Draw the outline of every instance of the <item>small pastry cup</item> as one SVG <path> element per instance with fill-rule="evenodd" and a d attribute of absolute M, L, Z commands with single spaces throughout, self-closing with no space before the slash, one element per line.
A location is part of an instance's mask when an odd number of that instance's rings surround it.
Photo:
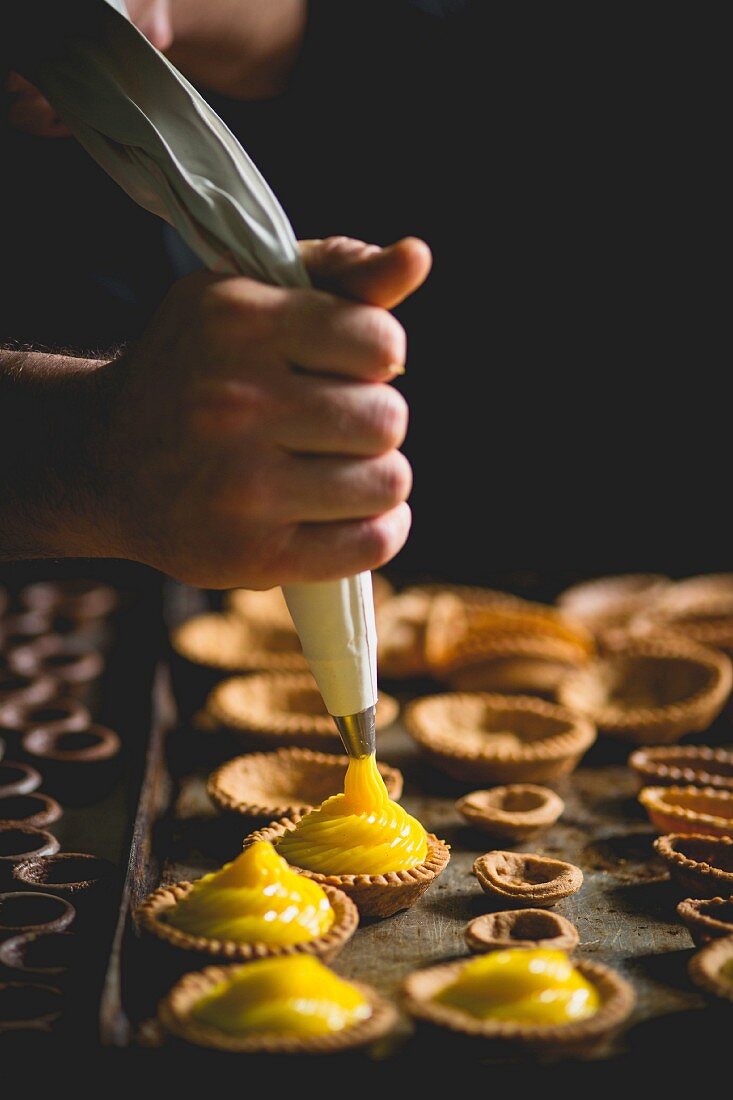
<path fill-rule="evenodd" d="M 561 610 L 581 622 L 596 635 L 609 627 L 624 626 L 638 613 L 654 605 L 670 585 L 669 578 L 662 575 L 650 574 L 626 574 L 598 578 L 571 586 L 558 596 L 557 605 Z"/>
<path fill-rule="evenodd" d="M 40 774 L 34 767 L 24 763 L 4 760 L 0 764 L 0 799 L 8 796 L 29 794 L 37 789 L 43 780 Z"/>
<path fill-rule="evenodd" d="M 331 886 L 343 891 L 356 905 L 362 917 L 386 917 L 414 905 L 446 867 L 450 858 L 450 848 L 445 842 L 427 833 L 428 853 L 423 862 L 410 869 L 378 875 L 356 874 L 326 875 L 293 865 L 292 869 L 319 883 L 322 887 Z M 246 848 L 256 840 L 266 840 L 274 843 L 288 831 L 294 829 L 299 817 L 271 823 L 266 827 L 252 833 L 245 839 L 242 847 Z"/>
<path fill-rule="evenodd" d="M 106 895 L 113 885 L 117 873 L 115 865 L 108 860 L 87 853 L 64 852 L 45 856 L 37 856 L 16 862 L 12 873 L 18 888 L 29 887 L 42 890 L 46 893 L 72 902 L 77 910 L 81 910 L 97 902 Z"/>
<path fill-rule="evenodd" d="M 246 620 L 238 615 L 212 612 L 196 616 L 186 621 L 172 632 L 171 641 L 174 652 L 192 664 L 217 671 L 221 675 L 270 669 L 298 671 L 307 667 L 297 636 L 290 623 L 290 628 Z"/>
<path fill-rule="evenodd" d="M 695 984 L 709 994 L 733 1002 L 733 969 L 730 976 L 721 973 L 723 968 L 729 966 L 733 967 L 733 934 L 724 938 L 713 940 L 695 954 L 688 964 L 688 970 L 690 977 Z"/>
<path fill-rule="evenodd" d="M 406 708 L 404 719 L 408 731 L 431 763 L 454 778 L 474 782 L 479 781 L 495 784 L 551 781 L 572 771 L 596 738 L 595 728 L 591 721 L 565 708 L 527 696 L 511 696 L 482 693 L 448 693 L 416 699 Z"/>
<path fill-rule="evenodd" d="M 0 731 L 14 747 L 19 749 L 22 737 L 28 730 L 41 726 L 57 729 L 68 729 L 75 730 L 82 729 L 91 722 L 91 715 L 85 706 L 77 700 L 55 697 L 41 703 L 32 703 L 10 704 L 0 707 Z"/>
<path fill-rule="evenodd" d="M 733 895 L 733 838 L 697 834 L 686 834 L 678 832 L 657 837 L 654 846 L 657 853 L 667 866 L 673 879 L 677 882 L 685 895 L 695 898 L 727 897 Z"/>
<path fill-rule="evenodd" d="M 26 611 L 5 618 L 0 621 L 0 645 L 5 652 L 12 656 L 17 647 L 23 646 L 45 634 L 53 627 L 52 620 L 46 615 L 37 611 Z"/>
<path fill-rule="evenodd" d="M 24 646 L 16 648 L 11 655 L 11 667 L 22 673 L 35 676 L 49 676 L 61 685 L 61 690 L 73 696 L 88 690 L 89 686 L 101 676 L 104 668 L 104 659 L 101 653 L 95 650 L 73 648 L 59 635 L 47 635 Z"/>
<path fill-rule="evenodd" d="M 183 955 L 197 958 L 229 963 L 242 963 L 263 958 L 300 954 L 314 955 L 327 962 L 335 958 L 355 932 L 359 922 L 358 911 L 350 898 L 340 890 L 329 886 L 322 886 L 335 915 L 334 923 L 328 932 L 311 940 L 291 945 L 273 945 L 262 942 L 246 943 L 190 934 L 167 923 L 166 917 L 176 905 L 190 893 L 194 884 L 190 882 L 180 882 L 175 884 L 162 886 L 147 897 L 137 910 L 136 919 L 142 930 Z"/>
<path fill-rule="evenodd" d="M 587 656 L 572 645 L 559 639 L 540 636 L 511 634 L 481 637 L 468 642 L 456 652 L 449 666 L 442 669 L 440 676 L 454 691 L 481 691 L 537 695 L 553 698 L 560 681 L 571 671 L 586 664 Z"/>
<path fill-rule="evenodd" d="M 59 842 L 50 832 L 28 826 L 4 825 L 0 824 L 0 888 L 7 888 L 13 881 L 12 870 L 16 862 L 36 856 L 53 854 L 59 850 Z"/>
<path fill-rule="evenodd" d="M 730 693 L 733 679 L 730 660 L 722 653 L 673 638 L 629 639 L 586 668 L 570 674 L 561 682 L 557 693 L 560 703 L 588 716 L 604 733 L 639 744 L 666 744 L 678 741 L 684 734 L 706 730 L 721 710 Z"/>
<path fill-rule="evenodd" d="M 38 1030 L 46 1029 L 59 1018 L 63 1005 L 62 993 L 56 988 L 49 985 L 19 981 L 0 982 L 0 1032 L 6 1031 L 25 1030 L 31 1027 Z"/>
<path fill-rule="evenodd" d="M 72 730 L 43 726 L 32 729 L 23 735 L 21 743 L 24 754 L 43 769 L 47 788 L 69 805 L 78 805 L 95 801 L 104 795 L 117 776 L 121 741 L 117 733 L 103 726 L 91 723 L 78 730 Z"/>
<path fill-rule="evenodd" d="M 268 753 L 252 753 L 234 758 L 223 765 L 208 778 L 207 792 L 219 810 L 244 816 L 273 819 L 305 814 L 329 797 L 341 791 L 348 764 L 348 757 L 322 753 L 300 748 L 287 748 Z M 391 799 L 398 800 L 402 792 L 403 780 L 401 771 L 379 762 L 377 766 Z"/>
<path fill-rule="evenodd" d="M 0 729 L 11 723 L 7 720 L 13 713 L 13 706 L 18 705 L 29 705 L 42 704 L 53 698 L 58 692 L 57 682 L 50 677 L 39 677 L 29 676 L 15 671 L 9 668 L 0 669 Z"/>
<path fill-rule="evenodd" d="M 716 897 L 705 899 L 687 898 L 679 903 L 676 910 L 678 916 L 688 928 L 695 944 L 701 946 L 713 940 L 733 935 L 733 898 Z"/>
<path fill-rule="evenodd" d="M 23 933 L 57 932 L 65 930 L 76 917 L 75 907 L 66 900 L 47 893 L 13 891 L 0 894 L 0 938 Z"/>
<path fill-rule="evenodd" d="M 18 977 L 30 977 L 36 979 L 62 980 L 65 975 L 82 956 L 81 940 L 77 933 L 63 932 L 27 933 L 12 937 L 0 944 L 0 966 L 17 973 Z"/>
<path fill-rule="evenodd" d="M 0 825 L 29 826 L 42 829 L 56 821 L 61 817 L 63 812 L 61 807 L 55 799 L 38 791 L 20 795 L 11 795 L 0 799 Z"/>
<path fill-rule="evenodd" d="M 691 642 L 731 652 L 733 648 L 733 593 L 702 596 L 676 592 L 672 589 L 660 604 L 638 618 L 639 628 L 655 633 L 674 635 Z"/>
<path fill-rule="evenodd" d="M 493 912 L 481 915 L 470 922 L 463 931 L 468 948 L 477 953 L 485 953 L 512 948 L 559 950 L 571 953 L 578 946 L 579 936 L 576 927 L 564 917 L 547 909 L 527 908 Z"/>
<path fill-rule="evenodd" d="M 618 973 L 599 963 L 580 959 L 574 964 L 580 972 L 596 989 L 599 995 L 600 1005 L 596 1013 L 582 1021 L 552 1026 L 528 1025 L 512 1021 L 479 1019 L 457 1008 L 436 1003 L 434 998 L 444 987 L 456 979 L 466 963 L 462 960 L 413 972 L 403 983 L 401 1002 L 404 1009 L 417 1020 L 503 1048 L 530 1048 L 548 1055 L 578 1054 L 594 1048 L 622 1024 L 629 1015 L 636 1001 L 633 989 Z"/>
<path fill-rule="evenodd" d="M 664 787 L 646 787 L 641 790 L 638 797 L 653 824 L 659 833 L 682 833 L 724 837 L 733 837 L 733 792 L 709 788 L 668 786 Z"/>
<path fill-rule="evenodd" d="M 277 628 L 297 634 L 296 630 L 281 588 L 278 587 L 263 591 L 258 591 L 241 588 L 231 590 L 224 596 L 224 609 L 252 623 L 263 624 L 270 627 Z"/>
<path fill-rule="evenodd" d="M 561 900 L 574 894 L 581 888 L 583 881 L 582 871 L 574 865 L 560 860 L 535 854 L 496 850 L 481 855 L 474 861 L 473 871 L 483 891 L 508 906 L 543 908 L 552 906 Z"/>
<path fill-rule="evenodd" d="M 514 784 L 469 793 L 455 803 L 456 810 L 471 824 L 493 835 L 520 840 L 551 827 L 558 820 L 564 809 L 564 801 L 556 794 L 547 788 L 530 784 Z"/>
<path fill-rule="evenodd" d="M 430 607 L 425 636 L 425 651 L 428 668 L 439 679 L 450 673 L 455 663 L 460 663 L 467 652 L 490 643 L 519 637 L 553 640 L 564 643 L 564 651 L 581 662 L 594 652 L 593 638 L 583 625 L 570 619 L 547 605 L 515 600 L 496 602 L 490 600 L 478 602 L 462 599 L 450 592 L 435 598 Z"/>
<path fill-rule="evenodd" d="M 370 1017 L 352 1027 L 326 1035 L 303 1037 L 271 1033 L 237 1036 L 196 1021 L 191 1014 L 193 1007 L 220 983 L 237 973 L 238 967 L 215 966 L 183 976 L 159 1005 L 158 1020 L 164 1030 L 175 1037 L 197 1046 L 243 1054 L 329 1054 L 367 1046 L 390 1031 L 398 1019 L 394 1006 L 382 999 L 372 988 L 356 982 L 352 983 L 368 1000 L 373 1011 Z"/>
<path fill-rule="evenodd" d="M 113 587 L 95 580 L 70 578 L 53 581 L 43 581 L 30 584 L 20 591 L 20 601 L 26 608 L 52 616 L 57 616 L 80 621 L 99 618 L 112 614 L 119 604 L 119 595 Z"/>
<path fill-rule="evenodd" d="M 642 748 L 633 752 L 629 758 L 628 764 L 640 778 L 643 785 L 657 786 L 666 785 L 682 786 L 688 785 L 733 791 L 733 751 L 694 745 L 648 748 Z"/>
<path fill-rule="evenodd" d="M 248 745 L 267 748 L 290 745 L 324 751 L 340 747 L 341 743 L 333 719 L 327 712 L 321 695 L 310 673 L 284 673 L 268 672 L 245 677 L 236 677 L 225 680 L 214 689 L 207 701 L 206 712 L 217 726 L 241 735 Z M 378 730 L 390 725 L 397 716 L 400 707 L 391 696 L 380 693 L 377 708 L 376 725 Z"/>

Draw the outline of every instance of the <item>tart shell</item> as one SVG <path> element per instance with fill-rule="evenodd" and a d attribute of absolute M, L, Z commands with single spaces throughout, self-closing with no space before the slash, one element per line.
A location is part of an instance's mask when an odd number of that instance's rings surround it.
<path fill-rule="evenodd" d="M 547 909 L 527 908 L 501 911 L 484 914 L 471 921 L 463 931 L 468 948 L 478 954 L 518 947 L 551 950 L 560 950 L 570 953 L 578 946 L 579 936 L 576 927 L 564 917 Z"/>
<path fill-rule="evenodd" d="M 379 996 L 372 988 L 356 982 L 352 983 L 370 1003 L 373 1015 L 350 1028 L 326 1035 L 305 1037 L 265 1034 L 242 1036 L 232 1035 L 194 1020 L 190 1014 L 193 1006 L 222 982 L 235 974 L 238 968 L 215 966 L 184 975 L 159 1005 L 158 1020 L 165 1031 L 176 1037 L 198 1046 L 236 1053 L 251 1054 L 327 1054 L 367 1046 L 390 1031 L 397 1021 L 397 1013 L 394 1007 Z"/>
<path fill-rule="evenodd" d="M 326 875 L 293 865 L 292 869 L 310 878 L 323 887 L 333 886 L 347 894 L 356 905 L 361 916 L 386 917 L 414 905 L 446 867 L 450 858 L 450 846 L 427 832 L 428 851 L 426 860 L 410 869 L 377 875 L 358 874 Z M 265 828 L 256 831 L 245 838 L 243 848 L 247 847 L 256 840 L 266 840 L 274 843 L 286 832 L 294 828 L 299 817 L 272 823 Z"/>
<path fill-rule="evenodd" d="M 629 983 L 614 971 L 600 963 L 580 960 L 575 963 L 578 970 L 598 991 L 601 1002 L 598 1012 L 584 1020 L 557 1026 L 531 1026 L 511 1021 L 479 1019 L 456 1008 L 436 1003 L 433 999 L 447 984 L 456 978 L 465 964 L 464 960 L 413 972 L 402 984 L 402 1005 L 411 1016 L 435 1026 L 466 1035 L 474 1039 L 507 1044 L 511 1047 L 529 1047 L 548 1053 L 578 1053 L 593 1048 L 628 1017 L 635 1003 L 635 995 Z"/>
<path fill-rule="evenodd" d="M 733 751 L 694 745 L 637 749 L 630 755 L 628 763 L 645 785 L 689 785 L 733 791 Z"/>
<path fill-rule="evenodd" d="M 299 954 L 309 954 L 317 956 L 325 962 L 333 960 L 358 928 L 359 919 L 356 906 L 345 893 L 331 886 L 322 885 L 335 914 L 334 925 L 324 934 L 311 940 L 291 945 L 272 945 L 261 942 L 247 943 L 195 935 L 174 927 L 166 922 L 165 915 L 191 893 L 194 883 L 183 881 L 172 885 L 161 886 L 146 898 L 137 910 L 136 919 L 141 929 L 176 950 L 223 961 L 241 963 L 263 958 Z"/>
<path fill-rule="evenodd" d="M 564 809 L 564 801 L 556 794 L 547 788 L 530 784 L 514 784 L 487 790 L 470 792 L 455 803 L 456 810 L 471 824 L 493 835 L 508 837 L 519 840 L 550 827 L 558 820 Z"/>
<path fill-rule="evenodd" d="M 685 893 L 691 897 L 708 899 L 733 895 L 733 839 L 699 834 L 685 834 L 678 832 L 658 837 L 654 844 L 656 852 L 666 864 L 671 874 Z"/>
<path fill-rule="evenodd" d="M 473 863 L 473 872 L 484 892 L 502 900 L 505 904 L 515 907 L 548 907 L 577 892 L 583 884 L 583 872 L 575 865 L 553 858 L 530 853 L 495 850 L 478 857 Z"/>
<path fill-rule="evenodd" d="M 687 926 L 696 945 L 701 946 L 713 940 L 733 935 L 733 898 L 716 897 L 709 899 L 699 899 L 687 898 L 677 905 L 677 915 Z"/>
<path fill-rule="evenodd" d="M 279 818 L 305 814 L 332 795 L 341 791 L 348 764 L 348 757 L 322 753 L 300 748 L 283 748 L 270 753 L 251 753 L 229 760 L 210 776 L 207 785 L 208 794 L 221 811 L 254 817 Z M 402 795 L 403 779 L 401 771 L 380 762 L 377 767 L 384 780 L 390 798 L 396 801 Z"/>
<path fill-rule="evenodd" d="M 691 786 L 683 787 L 644 787 L 638 797 L 658 832 L 662 834 L 674 832 L 722 837 L 733 837 L 733 792 Z"/>
<path fill-rule="evenodd" d="M 500 784 L 519 782 L 545 782 L 571 772 L 596 738 L 596 729 L 591 721 L 565 708 L 528 696 L 515 696 L 486 693 L 448 693 L 417 699 L 407 706 L 404 718 L 408 731 L 426 756 L 436 767 L 457 779 Z M 467 738 L 474 738 L 474 744 L 466 744 Z"/>
<path fill-rule="evenodd" d="M 694 955 L 688 966 L 689 975 L 694 983 L 707 992 L 723 999 L 733 1002 L 733 976 L 727 980 L 719 976 L 722 967 L 733 960 L 733 935 L 710 942 Z"/>

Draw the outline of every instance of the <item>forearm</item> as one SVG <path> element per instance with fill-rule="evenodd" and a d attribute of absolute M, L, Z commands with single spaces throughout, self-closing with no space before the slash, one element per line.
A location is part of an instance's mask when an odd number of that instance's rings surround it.
<path fill-rule="evenodd" d="M 100 361 L 39 352 L 0 350 L 0 561 L 28 558 L 113 555 L 103 509 L 104 494 L 101 457 L 106 413 Z"/>

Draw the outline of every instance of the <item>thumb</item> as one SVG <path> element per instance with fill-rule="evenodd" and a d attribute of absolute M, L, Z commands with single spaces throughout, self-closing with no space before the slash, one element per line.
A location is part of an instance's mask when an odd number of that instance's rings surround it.
<path fill-rule="evenodd" d="M 419 239 L 409 237 L 385 248 L 344 237 L 334 237 L 323 240 L 300 241 L 301 254 L 308 270 L 316 285 L 368 304 L 390 309 L 398 304 L 421 285 L 427 277 L 432 264 L 431 252 L 426 243 Z"/>

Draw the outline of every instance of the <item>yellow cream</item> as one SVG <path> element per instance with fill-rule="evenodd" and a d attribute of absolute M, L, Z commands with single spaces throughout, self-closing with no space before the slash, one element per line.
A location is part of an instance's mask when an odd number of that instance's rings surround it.
<path fill-rule="evenodd" d="M 333 924 L 335 915 L 324 891 L 318 884 L 292 871 L 268 841 L 257 841 L 219 871 L 205 876 L 195 883 L 191 892 L 170 911 L 167 917 L 168 924 L 191 934 L 245 943 L 260 942 L 272 945 L 283 946 L 309 941 L 327 932 Z"/>
<path fill-rule="evenodd" d="M 481 1019 L 494 1019 L 532 1025 L 554 1026 L 581 1020 L 594 1014 L 600 1003 L 597 991 L 570 962 L 564 952 L 551 950 L 513 948 L 488 954 L 467 963 L 461 970 L 458 977 L 435 996 L 434 1000 L 441 1004 L 459 1009 Z"/>
<path fill-rule="evenodd" d="M 236 1034 L 259 1033 L 311 1036 L 340 1031 L 368 1018 L 372 1011 L 369 1002 L 354 986 L 340 978 L 314 957 L 305 954 L 258 960 L 236 969 L 232 977 L 218 985 L 192 1008 L 192 1015 L 196 1020 L 220 1030 Z"/>
<path fill-rule="evenodd" d="M 424 861 L 427 855 L 427 840 L 424 828 L 400 806 L 389 798 L 384 782 L 377 768 L 375 755 L 350 760 L 345 778 L 344 793 L 330 797 L 317 809 L 304 816 L 293 830 L 285 834 L 277 843 L 278 850 L 291 864 L 324 874 L 380 874 L 408 869 Z"/>

